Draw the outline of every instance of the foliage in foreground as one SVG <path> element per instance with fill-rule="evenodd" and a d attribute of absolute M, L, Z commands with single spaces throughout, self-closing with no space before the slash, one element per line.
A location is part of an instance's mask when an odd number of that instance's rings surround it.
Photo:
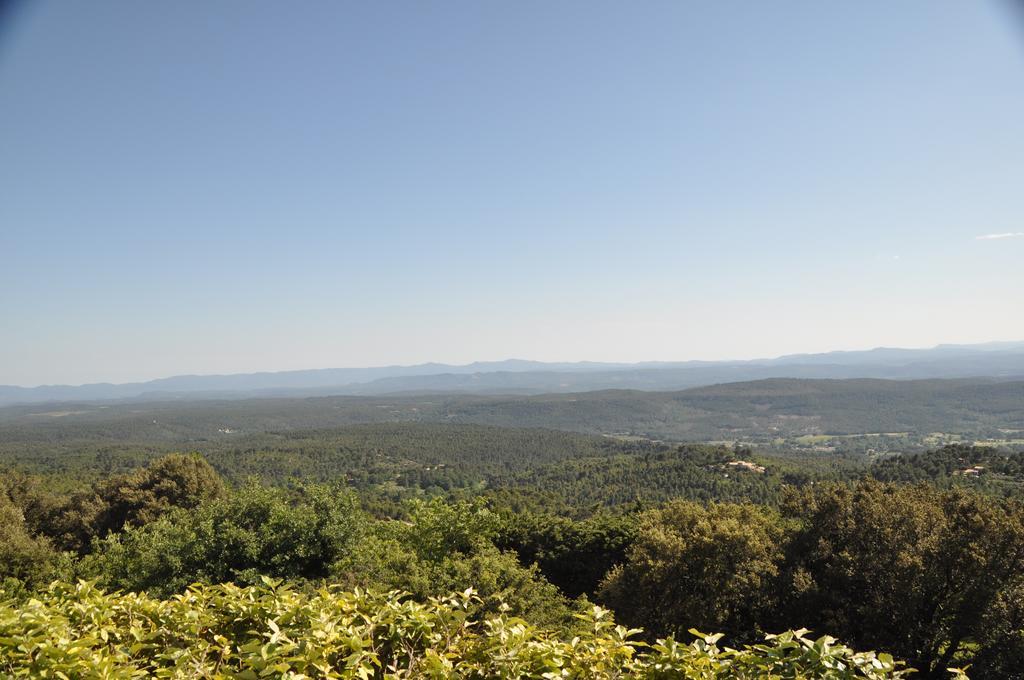
<path fill-rule="evenodd" d="M 812 641 L 803 630 L 767 637 L 763 643 L 736 649 L 718 646 L 720 636 L 699 634 L 690 645 L 667 639 L 648 646 L 633 639 L 638 632 L 616 625 L 607 611 L 597 607 L 580 616 L 580 633 L 570 640 L 506 615 L 480 616 L 473 591 L 419 603 L 398 593 L 346 592 L 334 588 L 302 593 L 269 579 L 262 586 L 193 586 L 183 594 L 162 601 L 143 594 L 107 594 L 89 583 L 55 584 L 35 600 L 0 602 L 0 674 L 9 677 L 79 677 L 132 678 L 146 676 L 186 678 L 586 678 L 899 678 L 906 674 L 887 654 L 856 653 L 826 636 Z"/>
<path fill-rule="evenodd" d="M 1017 500 L 992 498 L 961 488 L 946 490 L 865 480 L 789 491 L 780 507 L 674 501 L 627 515 L 599 514 L 582 520 L 489 507 L 484 499 L 407 501 L 399 519 L 373 518 L 345 486 L 300 485 L 270 489 L 254 483 L 229 491 L 206 463 L 192 456 L 170 456 L 147 468 L 102 482 L 61 504 L 27 475 L 0 476 L 0 582 L 9 595 L 24 599 L 53 581 L 93 580 L 101 588 L 170 597 L 196 582 L 258 585 L 263 574 L 309 591 L 327 582 L 348 590 L 401 591 L 420 602 L 473 586 L 479 599 L 473 608 L 478 621 L 501 613 L 554 629 L 570 632 L 592 600 L 611 608 L 625 625 L 644 629 L 645 642 L 695 629 L 723 631 L 734 644 L 760 641 L 765 631 L 807 627 L 835 635 L 857 648 L 887 650 L 917 670 L 922 678 L 943 678 L 949 666 L 968 667 L 977 678 L 1024 678 L 1024 506 Z"/>

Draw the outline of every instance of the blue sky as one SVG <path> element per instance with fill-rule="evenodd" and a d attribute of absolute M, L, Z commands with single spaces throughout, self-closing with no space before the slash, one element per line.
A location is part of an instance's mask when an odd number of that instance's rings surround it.
<path fill-rule="evenodd" d="M 949 0 L 893 2 L 594 2 L 282 3 L 221 2 L 31 2 L 0 18 L 0 383 L 24 385 L 139 380 L 163 375 L 508 358 L 617 361 L 743 358 L 804 351 L 1024 339 L 1024 30 L 1003 4 Z"/>

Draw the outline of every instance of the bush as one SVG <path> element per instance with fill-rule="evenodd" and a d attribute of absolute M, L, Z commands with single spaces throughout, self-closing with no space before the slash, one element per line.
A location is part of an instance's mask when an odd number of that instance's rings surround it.
<path fill-rule="evenodd" d="M 473 591 L 419 602 L 396 593 L 348 592 L 332 589 L 300 593 L 269 579 L 262 586 L 196 586 L 166 601 L 139 594 L 107 594 L 88 583 L 58 584 L 25 605 L 0 602 L 0 673 L 8 677 L 129 678 L 148 676 L 187 678 L 555 678 L 610 680 L 614 678 L 783 678 L 878 679 L 903 677 L 904 673 L 888 655 L 855 652 L 826 637 L 811 641 L 802 630 L 769 637 L 762 643 L 735 650 L 717 646 L 719 636 L 700 635 L 689 645 L 668 638 L 648 647 L 634 640 L 637 632 L 615 624 L 608 612 L 597 607 L 579 617 L 586 631 L 569 640 L 507 615 L 480 616 Z"/>

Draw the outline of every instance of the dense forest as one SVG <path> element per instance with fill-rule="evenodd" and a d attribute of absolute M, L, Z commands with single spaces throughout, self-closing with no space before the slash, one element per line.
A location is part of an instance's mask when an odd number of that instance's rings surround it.
<path fill-rule="evenodd" d="M 1024 509 L 1017 499 L 1024 468 L 1016 450 L 959 445 L 883 458 L 594 436 L 561 431 L 450 424 L 383 423 L 318 430 L 288 430 L 192 442 L 198 453 L 170 453 L 173 442 L 98 444 L 99 434 L 52 442 L 26 437 L 22 456 L 8 443 L 0 499 L 4 605 L 0 605 L 0 637 L 24 643 L 3 646 L 0 668 L 33 674 L 68 668 L 87 676 L 83 662 L 153 673 L 185 661 L 151 651 L 186 634 L 153 623 L 166 608 L 188 608 L 205 621 L 206 647 L 187 646 L 188 663 L 235 672 L 299 673 L 312 677 L 359 677 L 364 663 L 382 678 L 393 666 L 428 678 L 457 663 L 470 678 L 514 672 L 475 664 L 499 663 L 482 652 L 494 631 L 514 627 L 518 670 L 597 663 L 589 654 L 610 654 L 607 677 L 675 677 L 672 664 L 706 664 L 709 677 L 738 677 L 743 664 L 777 663 L 782 676 L 825 677 L 803 654 L 828 647 L 813 663 L 834 658 L 855 677 L 892 677 L 900 663 L 924 677 L 945 677 L 949 668 L 967 668 L 972 677 L 1018 677 L 1024 654 Z M 311 659 L 308 621 L 338 600 L 354 611 L 387 609 L 394 618 L 459 620 L 459 632 L 443 646 L 405 622 L 364 621 L 344 634 L 362 638 L 365 656 L 346 656 L 325 645 Z M 230 624 L 242 604 L 291 614 L 266 616 L 279 630 Z M 70 630 L 81 637 L 80 657 L 50 650 Z M 880 650 L 898 660 L 856 653 L 821 636 L 828 633 L 856 649 Z M 109 612 L 87 623 L 69 619 L 68 609 Z M 277 636 L 264 657 L 256 653 L 264 636 Z M 110 641 L 126 635 L 140 635 L 137 646 Z M 410 655 L 397 660 L 398 639 Z M 380 627 L 400 626 L 399 638 Z"/>
<path fill-rule="evenodd" d="M 714 436 L 730 430 L 747 408 L 779 413 L 748 425 L 757 436 L 675 443 L 652 436 L 655 422 L 671 429 L 699 392 L 664 394 L 605 393 L 538 398 L 408 397 L 386 402 L 345 398 L 28 407 L 0 409 L 0 640 L 0 673 L 86 677 L 161 673 L 186 677 L 543 677 L 557 667 L 574 677 L 692 677 L 762 677 L 894 677 L 913 669 L 919 677 L 945 677 L 955 668 L 980 678 L 1023 677 L 1024 651 L 1024 454 L 1011 426 L 974 445 L 991 425 L 966 425 L 968 414 L 983 411 L 985 424 L 1019 425 L 1014 383 L 960 383 L 955 398 L 962 428 L 939 432 L 899 404 L 913 395 L 922 411 L 934 405 L 930 384 L 894 388 L 888 401 L 871 381 L 858 381 L 824 399 L 805 381 L 771 381 L 699 390 L 700 409 Z M 849 431 L 835 424 L 866 419 L 885 408 L 901 411 L 889 425 L 917 422 L 916 432 Z M 609 409 L 644 410 L 635 427 L 592 427 Z M 802 424 L 832 422 L 829 433 L 810 435 Z M 792 424 L 792 437 L 770 429 L 778 417 Z M 503 427 L 519 421 L 553 427 Z"/>
<path fill-rule="evenodd" d="M 518 616 L 542 628 L 572 631 L 594 602 L 613 610 L 639 641 L 686 639 L 691 628 L 725 632 L 733 644 L 756 645 L 766 631 L 807 627 L 829 631 L 858 646 L 885 649 L 929 676 L 944 676 L 946 667 L 968 665 L 991 678 L 1009 672 L 1022 652 L 1017 637 L 1024 569 L 1024 514 L 1018 504 L 959 489 L 950 491 L 875 482 L 821 484 L 786 493 L 778 505 L 674 500 L 649 509 L 613 514 L 599 512 L 582 519 L 512 511 L 486 499 L 447 501 L 440 497 L 407 501 L 399 518 L 375 517 L 361 508 L 356 494 L 342 486 L 301 485 L 286 490 L 252 483 L 233 488 L 200 456 L 170 454 L 144 468 L 88 486 L 72 496 L 50 494 L 35 476 L 7 475 L 2 497 L 6 597 L 23 601 L 52 580 L 87 581 L 103 591 L 143 592 L 166 599 L 196 583 L 233 583 L 259 590 L 270 577 L 308 594 L 325 585 L 380 593 L 399 590 L 419 603 L 473 586 L 472 611 L 478 617 Z M 21 619 L 8 621 L 5 636 L 25 633 Z M 51 587 L 49 598 L 73 597 Z"/>
<path fill-rule="evenodd" d="M 710 386 L 675 392 L 650 392 L 623 390 L 529 396 L 431 395 L 372 397 L 339 396 L 297 399 L 196 400 L 38 404 L 0 408 L 0 441 L 60 443 L 70 438 L 98 439 L 108 442 L 170 442 L 214 440 L 261 432 L 331 428 L 355 424 L 396 422 L 494 425 L 505 427 L 551 428 L 593 434 L 624 433 L 674 441 L 755 440 L 761 443 L 804 436 L 879 433 L 906 433 L 920 437 L 936 433 L 1024 441 L 1024 382 L 983 379 L 895 381 L 775 379 Z"/>

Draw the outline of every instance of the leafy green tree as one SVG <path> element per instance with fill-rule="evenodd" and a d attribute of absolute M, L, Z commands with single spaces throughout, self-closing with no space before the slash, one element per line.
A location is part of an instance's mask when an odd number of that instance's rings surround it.
<path fill-rule="evenodd" d="M 17 470 L 3 470 L 0 476 L 0 496 L 5 496 L 8 501 L 21 510 L 27 530 L 34 535 L 46 535 L 49 524 L 53 517 L 66 503 L 60 496 L 49 489 L 41 477 L 27 474 Z"/>
<path fill-rule="evenodd" d="M 328 574 L 331 564 L 341 558 L 351 546 L 363 523 L 355 498 L 342 490 L 318 486 L 304 488 L 294 497 L 252 483 L 232 495 L 190 510 L 177 509 L 154 521 L 99 540 L 83 563 L 83 573 L 99 578 L 102 583 L 121 589 L 150 591 L 165 594 L 178 592 L 191 583 L 256 582 L 261 574 L 278 578 L 307 579 L 322 578 Z"/>
<path fill-rule="evenodd" d="M 42 530 L 64 549 L 85 553 L 94 538 L 101 538 L 127 527 L 137 527 L 153 521 L 175 508 L 194 508 L 206 502 L 223 497 L 226 491 L 223 481 L 209 463 L 198 454 L 171 454 L 155 460 L 147 467 L 103 480 L 89 489 L 72 495 L 62 504 L 49 506 L 38 521 Z"/>
<path fill-rule="evenodd" d="M 565 624 L 571 620 L 572 611 L 567 600 L 557 588 L 545 580 L 536 567 L 521 565 L 515 553 L 497 549 L 490 539 L 495 533 L 497 517 L 485 509 L 480 502 L 445 503 L 438 498 L 428 502 L 414 501 L 408 507 L 408 521 L 387 520 L 374 523 L 345 556 L 333 565 L 331 579 L 343 585 L 403 590 L 421 599 L 473 587 L 478 593 L 481 610 L 496 614 L 506 607 L 511 614 L 530 617 L 533 621 L 546 624 Z"/>
<path fill-rule="evenodd" d="M 51 577 L 57 556 L 47 539 L 33 536 L 26 525 L 22 510 L 11 502 L 6 495 L 0 493 L 0 582 L 9 579 L 16 580 L 22 584 L 30 586 L 41 584 Z"/>
<path fill-rule="evenodd" d="M 800 522 L 789 544 L 786 573 L 788 595 L 784 622 L 799 618 L 807 624 L 862 644 L 876 643 L 910 662 L 927 677 L 942 677 L 949 666 L 970 663 L 987 634 L 986 629 L 1000 624 L 993 619 L 1000 602 L 1017 616 L 1017 601 L 1006 602 L 1006 589 L 1024 569 L 1024 529 L 1020 513 L 998 502 L 964 490 L 942 491 L 922 486 L 898 486 L 867 481 L 853 487 L 837 486 L 813 489 L 789 498 L 784 512 Z"/>
<path fill-rule="evenodd" d="M 139 526 L 155 520 L 173 508 L 194 508 L 208 501 L 224 497 L 226 491 L 223 481 L 210 464 L 199 454 L 172 454 L 153 461 L 150 465 L 124 476 L 115 477 L 97 486 L 96 493 L 106 506 L 96 528 L 99 536 L 128 526 Z"/>
<path fill-rule="evenodd" d="M 439 497 L 428 501 L 414 500 L 409 503 L 409 522 L 399 525 L 400 539 L 424 559 L 435 561 L 453 553 L 469 554 L 489 544 L 496 534 L 498 518 L 486 508 L 480 499 L 448 503 Z"/>
<path fill-rule="evenodd" d="M 783 559 L 783 529 L 779 517 L 770 511 L 753 505 L 721 504 L 700 505 L 692 502 L 676 501 L 642 514 L 636 539 L 627 551 L 627 561 L 610 572 L 597 593 L 599 601 L 607 603 L 629 624 L 640 626 L 657 635 L 682 633 L 691 628 L 724 630 L 736 634 L 750 633 L 773 604 L 774 583 Z"/>
<path fill-rule="evenodd" d="M 636 535 L 637 523 L 635 515 L 612 515 L 603 513 L 581 521 L 559 516 L 533 513 L 511 513 L 502 517 L 496 544 L 503 548 L 514 550 L 524 565 L 537 564 L 542 574 L 569 597 L 594 593 L 601 581 L 613 566 L 625 560 L 626 551 Z"/>
<path fill-rule="evenodd" d="M 1019 574 L 1001 590 L 987 611 L 974 647 L 976 653 L 972 655 L 970 670 L 973 676 L 979 678 L 1000 678 L 1017 679 L 1024 678 L 1024 574 Z"/>

